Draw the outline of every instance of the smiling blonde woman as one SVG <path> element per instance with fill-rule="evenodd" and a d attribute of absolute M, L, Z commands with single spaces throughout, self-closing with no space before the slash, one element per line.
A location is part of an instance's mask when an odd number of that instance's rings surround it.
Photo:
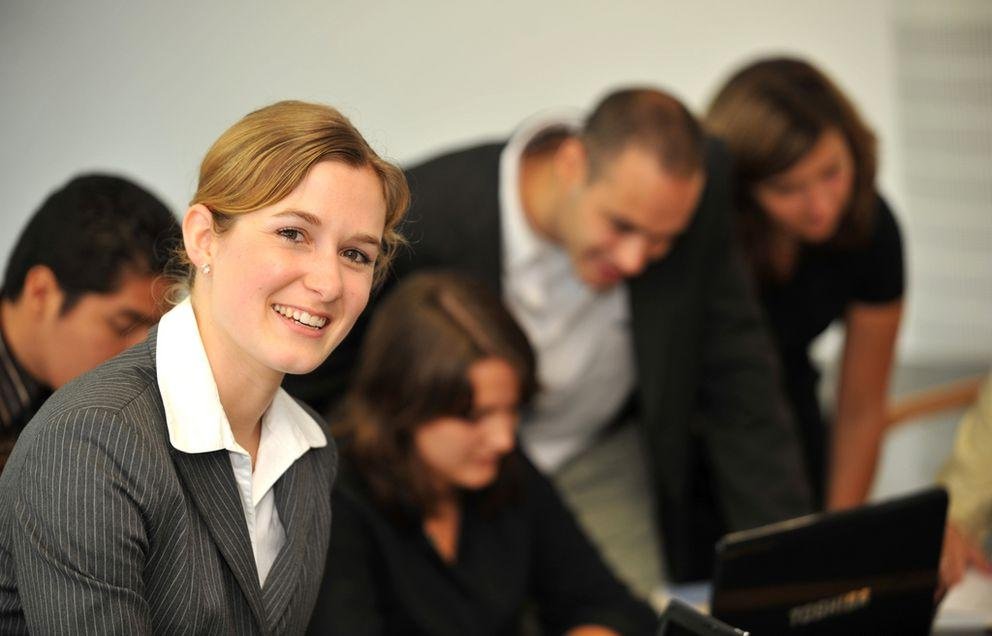
<path fill-rule="evenodd" d="M 377 269 L 387 262 L 408 197 L 402 172 L 380 159 L 345 117 L 329 106 L 283 101 L 248 115 L 221 136 L 203 159 L 199 188 L 182 224 L 190 295 L 167 313 L 145 341 L 54 394 L 26 428 L 0 481 L 0 629 L 2 633 L 250 634 L 303 632 L 312 611 L 323 569 L 331 518 L 330 492 L 337 466 L 336 452 L 315 415 L 279 388 L 285 373 L 306 373 L 320 364 L 346 336 L 367 301 Z"/>

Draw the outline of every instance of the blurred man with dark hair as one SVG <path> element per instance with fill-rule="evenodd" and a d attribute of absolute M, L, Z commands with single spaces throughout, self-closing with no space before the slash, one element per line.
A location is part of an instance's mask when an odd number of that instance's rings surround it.
<path fill-rule="evenodd" d="M 86 175 L 77 177 L 50 195 L 30 220 L 15 245 L 7 263 L 0 300 L 0 470 L 5 463 L 16 437 L 48 396 L 54 390 L 143 339 L 162 312 L 162 296 L 166 286 L 160 278 L 180 236 L 176 219 L 163 203 L 141 187 L 118 176 Z"/>
<path fill-rule="evenodd" d="M 676 581 L 705 577 L 712 561 L 713 543 L 723 531 L 759 525 L 808 512 L 809 500 L 796 435 L 778 388 L 774 355 L 732 239 L 729 161 L 721 146 L 705 139 L 698 121 L 676 98 L 653 88 L 628 88 L 606 95 L 586 118 L 543 116 L 521 126 L 508 142 L 481 145 L 438 156 L 407 171 L 413 202 L 402 230 L 411 248 L 395 260 L 395 277 L 430 267 L 455 268 L 476 275 L 497 290 L 534 345 L 542 389 L 520 427 L 521 444 L 541 470 L 548 471 L 622 577 L 644 594 L 652 590 L 664 574 Z M 346 372 L 334 371 L 345 359 L 340 348 L 325 367 L 309 377 L 287 378 L 288 389 L 323 409 L 343 384 Z"/>

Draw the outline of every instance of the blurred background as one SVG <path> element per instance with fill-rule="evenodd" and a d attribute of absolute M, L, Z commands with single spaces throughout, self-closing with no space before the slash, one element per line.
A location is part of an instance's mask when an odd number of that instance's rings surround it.
<path fill-rule="evenodd" d="M 992 1 L 960 0 L 936 3 L 913 0 L 833 0 L 583 2 L 506 0 L 496 3 L 431 0 L 416 2 L 273 2 L 1 0 L 0 11 L 0 185 L 8 202 L 0 209 L 0 257 L 5 261 L 21 226 L 50 190 L 80 171 L 106 170 L 125 174 L 155 191 L 181 215 L 194 190 L 199 161 L 213 140 L 240 116 L 269 102 L 290 98 L 328 102 L 345 111 L 381 153 L 403 164 L 477 139 L 505 137 L 522 118 L 550 107 L 589 107 L 607 90 L 621 84 L 646 83 L 664 86 L 702 113 L 716 88 L 732 71 L 754 57 L 775 53 L 799 54 L 822 66 L 855 101 L 879 137 L 881 150 L 880 188 L 893 204 L 907 240 L 908 302 L 893 390 L 897 394 L 988 369 L 992 356 Z M 940 421 L 902 427 L 890 439 L 876 486 L 877 497 L 927 481 L 949 447 L 956 413 Z M 817 350 L 828 371 L 837 353 L 838 333 L 827 333 Z"/>

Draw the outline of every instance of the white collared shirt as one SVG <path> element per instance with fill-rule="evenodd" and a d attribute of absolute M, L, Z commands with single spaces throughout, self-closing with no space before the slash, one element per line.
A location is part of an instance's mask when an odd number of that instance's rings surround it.
<path fill-rule="evenodd" d="M 204 349 L 191 303 L 187 298 L 163 316 L 158 327 L 156 367 L 159 388 L 164 406 L 170 442 L 177 450 L 191 454 L 227 450 L 239 492 L 258 572 L 260 586 L 264 583 L 277 555 L 286 542 L 286 535 L 275 505 L 273 486 L 290 467 L 311 448 L 326 446 L 327 441 L 320 427 L 307 412 L 280 387 L 262 418 L 260 442 L 254 472 L 249 453 L 235 441 L 229 422 L 221 404 L 211 368 Z"/>
<path fill-rule="evenodd" d="M 500 202 L 503 257 L 502 285 L 505 302 L 530 339 L 537 353 L 539 382 L 542 388 L 520 430 L 521 441 L 535 463 L 544 471 L 552 471 L 585 448 L 615 418 L 636 383 L 627 289 L 623 283 L 604 291 L 593 290 L 578 279 L 567 251 L 537 235 L 524 214 L 519 177 L 521 157 L 527 144 L 548 127 L 578 128 L 577 116 L 540 115 L 527 121 L 512 137 L 500 157 Z"/>

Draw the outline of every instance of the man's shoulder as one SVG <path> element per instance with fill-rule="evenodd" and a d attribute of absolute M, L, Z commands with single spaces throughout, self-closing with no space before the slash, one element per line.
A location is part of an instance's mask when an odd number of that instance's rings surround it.
<path fill-rule="evenodd" d="M 733 210 L 732 192 L 733 188 L 733 180 L 732 159 L 725 145 L 720 139 L 713 137 L 707 137 L 704 144 L 706 180 L 705 187 L 696 211 L 696 217 L 718 215 L 722 217 L 729 217 Z"/>
<path fill-rule="evenodd" d="M 399 274 L 423 267 L 459 267 L 474 264 L 474 270 L 481 274 L 498 271 L 499 239 L 499 163 L 504 143 L 492 143 L 467 148 L 438 156 L 410 169 L 406 173 L 411 193 L 411 205 L 400 230 L 410 244 L 395 261 L 394 270 Z"/>
<path fill-rule="evenodd" d="M 447 174 L 453 170 L 476 169 L 481 165 L 491 165 L 498 166 L 499 158 L 506 143 L 505 141 L 490 141 L 456 148 L 434 155 L 413 164 L 404 170 L 408 177 L 415 176 L 437 174 Z"/>
<path fill-rule="evenodd" d="M 432 207 L 443 206 L 464 197 L 475 197 L 481 193 L 496 192 L 498 188 L 499 164 L 504 143 L 489 143 L 460 149 L 440 154 L 407 168 L 405 172 L 412 196 L 411 211 L 427 205 Z"/>
<path fill-rule="evenodd" d="M 731 156 L 724 141 L 718 137 L 708 135 L 705 137 L 703 146 L 705 155 L 706 169 L 711 170 L 717 168 L 724 170 L 728 168 L 731 162 Z"/>

